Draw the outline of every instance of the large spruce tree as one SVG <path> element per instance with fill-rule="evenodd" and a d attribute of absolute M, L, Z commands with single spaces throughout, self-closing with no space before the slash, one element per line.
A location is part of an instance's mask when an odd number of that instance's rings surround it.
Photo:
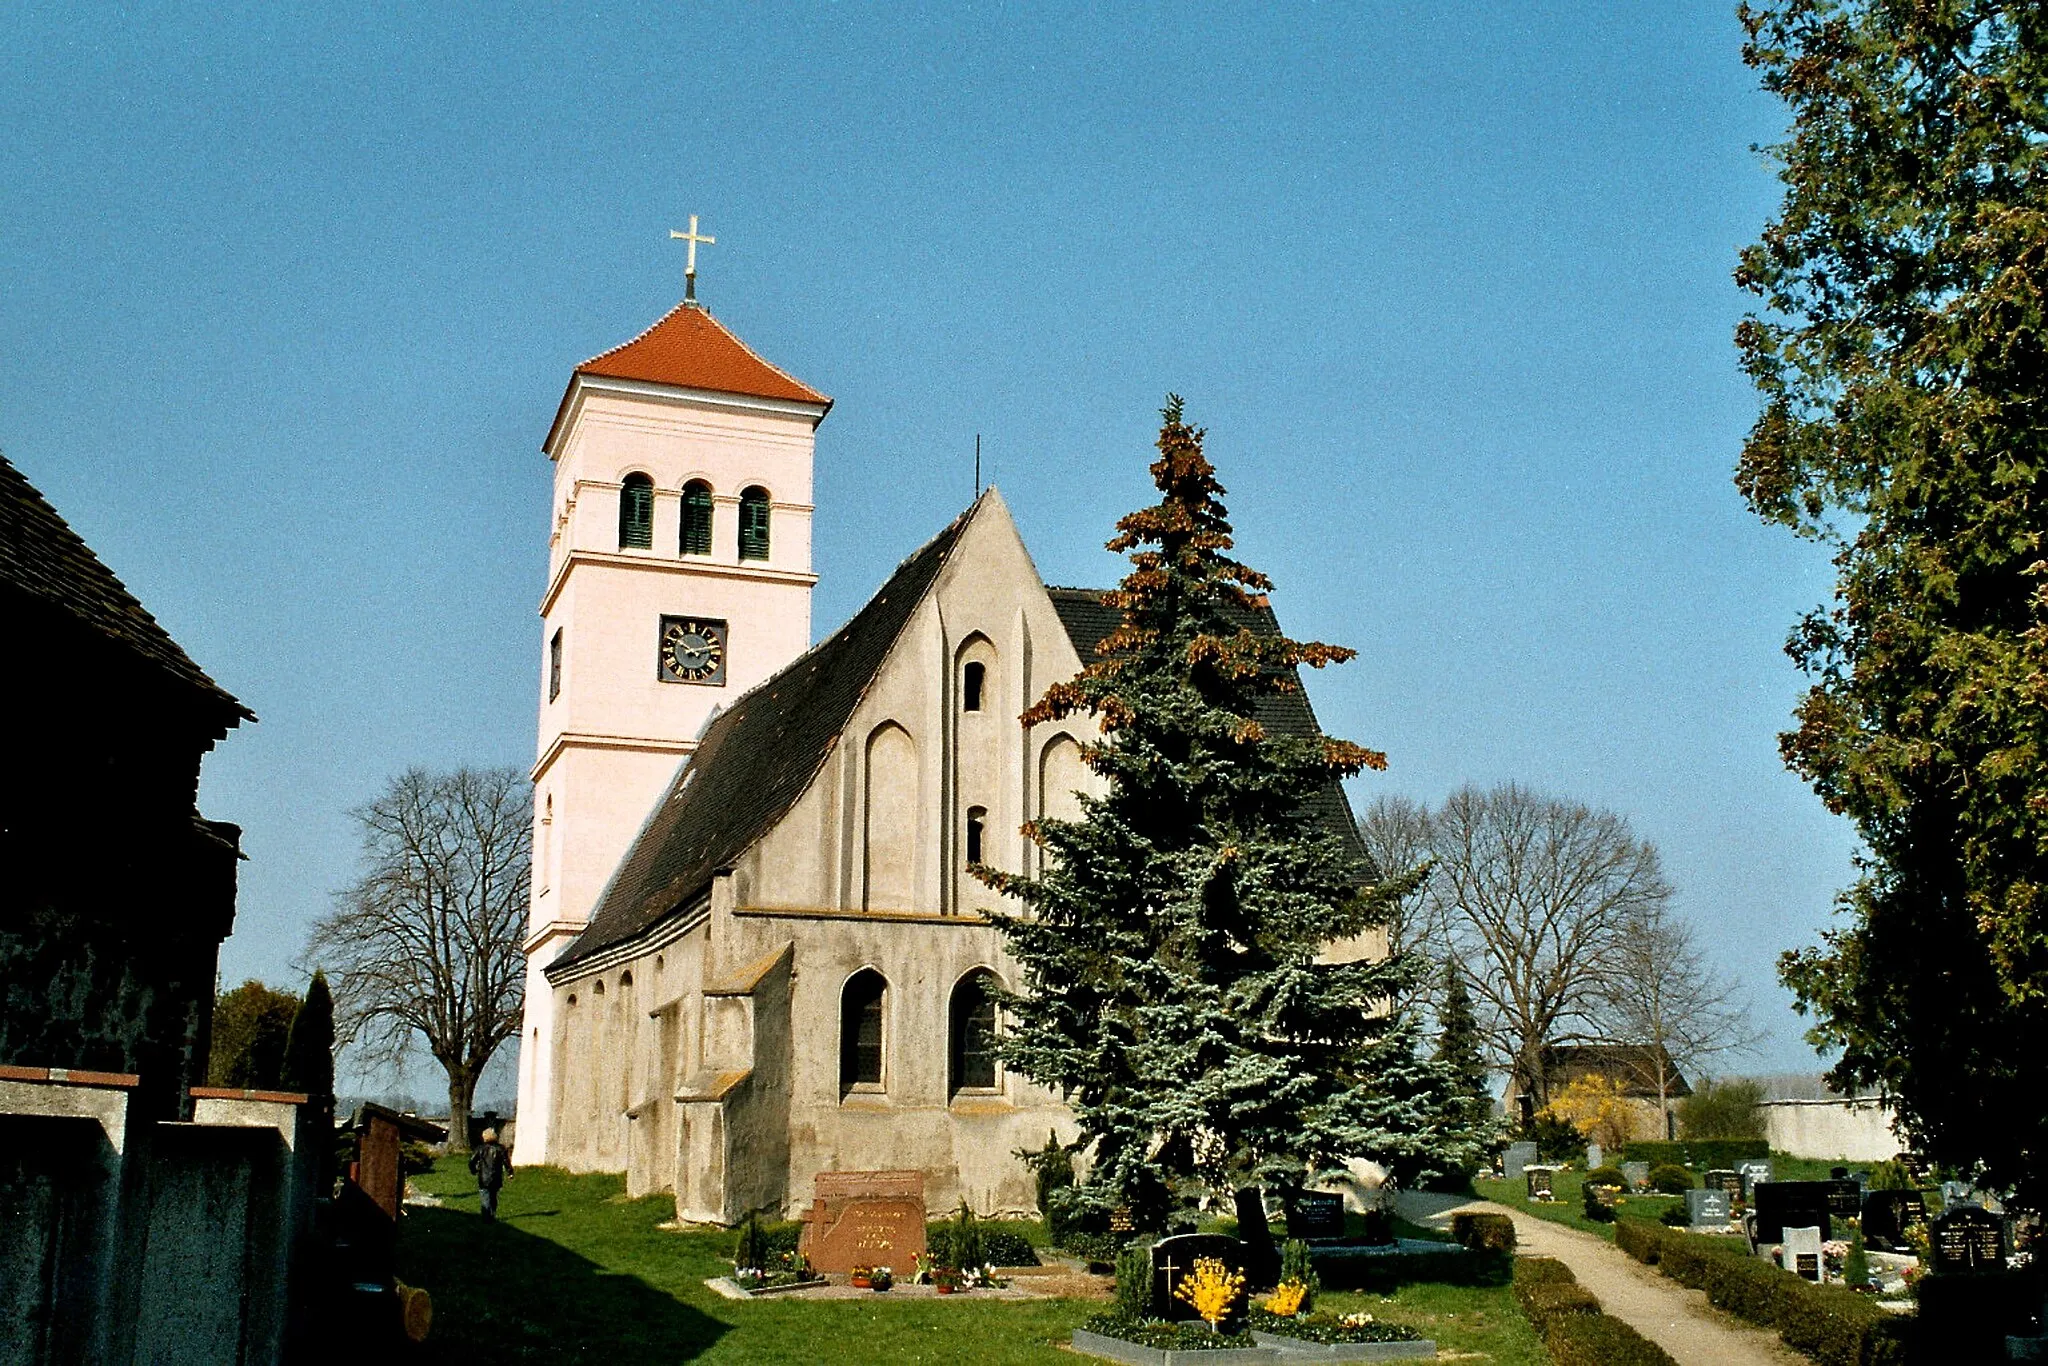
<path fill-rule="evenodd" d="M 987 883 L 1023 902 L 1021 913 L 996 917 L 1025 973 L 1002 1050 L 1009 1065 L 1068 1098 L 1092 1157 L 1090 1187 L 1139 1211 L 1252 1177 L 1295 1182 L 1355 1157 L 1376 1159 L 1411 1181 L 1467 1165 L 1474 1146 L 1446 1066 L 1421 1056 L 1414 1022 L 1384 1008 L 1410 985 L 1418 966 L 1401 957 L 1327 964 L 1318 951 L 1382 926 L 1420 871 L 1376 882 L 1310 809 L 1329 783 L 1384 764 L 1383 756 L 1340 739 L 1273 733 L 1259 722 L 1261 700 L 1299 688 L 1298 669 L 1348 661 L 1353 651 L 1253 629 L 1268 579 L 1228 555 L 1233 540 L 1220 485 L 1178 398 L 1170 398 L 1151 471 L 1161 500 L 1122 519 L 1108 548 L 1129 555 L 1133 567 L 1109 600 L 1124 618 L 1076 680 L 1056 685 L 1021 719 L 1028 725 L 1086 713 L 1102 730 L 1084 757 L 1107 791 L 1082 798 L 1080 820 L 1039 820 L 1026 830 L 1047 856 L 1037 878 L 977 869 Z"/>
<path fill-rule="evenodd" d="M 2048 1189 L 2048 865 L 2048 301 L 2048 13 L 2040 4 L 1873 0 L 1782 0 L 1744 10 L 1749 61 L 1791 109 L 1791 135 L 1777 150 L 1786 192 L 1780 213 L 1743 257 L 1738 277 L 1766 306 L 1737 336 L 1764 407 L 1741 457 L 1739 487 L 1758 514 L 1830 546 L 1838 572 L 1835 601 L 1797 626 L 1788 648 L 1812 678 L 1783 753 L 1833 809 L 1854 821 L 1866 847 L 1860 878 L 1843 896 L 1847 920 L 1817 948 L 1786 956 L 1783 976 L 1817 1021 L 1813 1041 L 1841 1051 L 1834 1078 L 1889 1091 L 1913 1139 L 1942 1164 L 1980 1171 L 2038 1209 Z"/>

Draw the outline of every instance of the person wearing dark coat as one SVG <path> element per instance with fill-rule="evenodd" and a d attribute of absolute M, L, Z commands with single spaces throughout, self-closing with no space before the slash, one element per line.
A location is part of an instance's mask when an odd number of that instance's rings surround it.
<path fill-rule="evenodd" d="M 481 1142 L 469 1157 L 469 1168 L 476 1178 L 480 1192 L 482 1213 L 486 1220 L 495 1220 L 499 1189 L 509 1174 L 510 1160 L 508 1151 L 498 1143 L 496 1129 L 485 1129 L 481 1136 Z"/>

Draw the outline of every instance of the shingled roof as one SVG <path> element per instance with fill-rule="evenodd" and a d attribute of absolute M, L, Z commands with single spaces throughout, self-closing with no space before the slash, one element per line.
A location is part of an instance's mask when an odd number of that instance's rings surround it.
<path fill-rule="evenodd" d="M 125 654 L 140 659 L 187 696 L 224 730 L 256 717 L 201 670 L 184 651 L 13 464 L 0 455 L 0 588 L 42 609 L 63 615 Z"/>
<path fill-rule="evenodd" d="M 700 896 L 716 871 L 733 863 L 792 807 L 817 774 L 919 603 L 933 584 L 972 514 L 972 507 L 900 565 L 874 597 L 839 630 L 715 717 L 661 804 L 653 812 L 603 893 L 586 929 L 550 969 L 551 974 L 614 945 L 637 937 Z"/>
<path fill-rule="evenodd" d="M 1086 663 L 1097 658 L 1097 646 L 1121 623 L 1122 611 L 1103 602 L 1107 590 L 1048 586 L 1047 592 L 1081 660 Z M 1371 878 L 1373 866 L 1342 785 L 1332 780 L 1308 805 L 1323 830 L 1341 842 L 1348 858 L 1359 864 L 1364 878 Z M 1254 712 L 1259 723 L 1271 734 L 1310 737 L 1322 734 L 1305 689 L 1298 686 L 1294 691 L 1260 698 Z M 1249 612 L 1230 614 L 1260 635 L 1280 635 L 1277 617 L 1270 605 L 1263 602 Z"/>
<path fill-rule="evenodd" d="M 684 302 L 634 338 L 581 364 L 576 373 L 828 406 L 832 400 L 763 359 L 698 303 Z"/>

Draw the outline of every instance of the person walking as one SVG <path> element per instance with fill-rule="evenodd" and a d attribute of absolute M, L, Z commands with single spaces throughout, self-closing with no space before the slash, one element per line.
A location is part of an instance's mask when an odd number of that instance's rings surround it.
<path fill-rule="evenodd" d="M 499 1189 L 509 1174 L 509 1152 L 497 1142 L 497 1130 L 486 1128 L 481 1135 L 481 1141 L 469 1158 L 469 1168 L 476 1178 L 480 1192 L 482 1215 L 487 1220 L 495 1220 Z"/>

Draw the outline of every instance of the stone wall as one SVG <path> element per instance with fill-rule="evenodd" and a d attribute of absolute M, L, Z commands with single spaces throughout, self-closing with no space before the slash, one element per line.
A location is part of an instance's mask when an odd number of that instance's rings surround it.
<path fill-rule="evenodd" d="M 1893 1130 L 1890 1113 L 1876 1100 L 1823 1099 L 1765 1101 L 1760 1107 L 1771 1149 L 1802 1158 L 1837 1159 L 1854 1162 L 1878 1161 L 1896 1156 L 1906 1147 Z"/>

